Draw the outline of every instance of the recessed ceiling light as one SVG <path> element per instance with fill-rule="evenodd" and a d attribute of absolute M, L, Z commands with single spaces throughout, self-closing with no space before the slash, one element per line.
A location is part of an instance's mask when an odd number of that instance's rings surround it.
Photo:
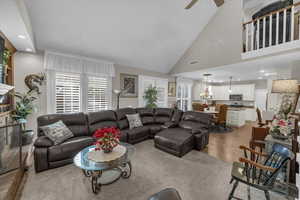
<path fill-rule="evenodd" d="M 264 73 L 266 71 L 264 70 L 260 70 L 260 73 Z"/>
<path fill-rule="evenodd" d="M 240 77 L 239 79 L 238 77 L 237 81 L 241 81 Z"/>
<path fill-rule="evenodd" d="M 258 77 L 258 79 L 262 79 L 262 77 Z"/>
<path fill-rule="evenodd" d="M 26 36 L 22 35 L 18 35 L 18 38 L 22 39 L 26 39 Z"/>
<path fill-rule="evenodd" d="M 30 48 L 29 48 L 24 49 L 28 52 L 31 52 L 34 51 Z"/>

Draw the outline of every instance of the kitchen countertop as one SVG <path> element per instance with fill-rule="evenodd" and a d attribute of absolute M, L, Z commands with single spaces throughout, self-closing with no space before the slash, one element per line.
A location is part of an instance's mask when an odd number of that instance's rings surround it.
<path fill-rule="evenodd" d="M 243 107 L 242 107 L 228 107 L 228 110 L 233 111 L 243 111 L 247 109 Z"/>

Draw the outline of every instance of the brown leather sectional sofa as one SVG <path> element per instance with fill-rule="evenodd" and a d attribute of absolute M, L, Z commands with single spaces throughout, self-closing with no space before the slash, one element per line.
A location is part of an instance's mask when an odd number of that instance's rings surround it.
<path fill-rule="evenodd" d="M 193 149 L 201 150 L 208 144 L 209 132 L 211 121 L 211 116 L 207 114 L 194 112 L 183 112 L 179 110 L 164 108 L 148 109 L 150 108 L 124 108 L 114 111 L 110 111 L 93 112 L 85 114 L 84 113 L 62 114 L 54 114 L 41 116 L 37 118 L 38 126 L 38 137 L 35 142 L 34 156 L 35 168 L 36 172 L 40 172 L 45 170 L 62 166 L 71 163 L 75 154 L 84 148 L 94 143 L 92 136 L 95 130 L 105 127 L 118 127 L 121 131 L 121 141 L 133 144 L 138 143 L 145 140 L 154 138 L 155 146 L 162 150 L 180 157 L 184 155 Z M 73 133 L 74 137 L 58 145 L 54 145 L 52 141 L 47 138 L 40 129 L 40 127 L 59 121 L 63 121 Z M 130 129 L 126 116 L 126 114 L 134 114 L 135 112 L 140 114 L 143 126 L 138 128 Z"/>

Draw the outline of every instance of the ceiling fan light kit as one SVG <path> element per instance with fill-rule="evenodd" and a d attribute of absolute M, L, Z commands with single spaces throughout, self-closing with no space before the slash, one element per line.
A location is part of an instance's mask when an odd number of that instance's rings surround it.
<path fill-rule="evenodd" d="M 199 0 L 192 0 L 185 8 L 185 9 L 189 9 L 193 7 Z M 214 0 L 215 3 L 217 7 L 219 7 L 223 5 L 224 4 L 224 0 Z"/>

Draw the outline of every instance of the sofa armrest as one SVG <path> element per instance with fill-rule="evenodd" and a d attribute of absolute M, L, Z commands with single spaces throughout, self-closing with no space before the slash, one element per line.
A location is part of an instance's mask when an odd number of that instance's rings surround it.
<path fill-rule="evenodd" d="M 44 136 L 40 136 L 42 137 L 39 137 L 35 140 L 34 145 L 36 147 L 40 147 L 45 148 L 50 147 L 54 145 L 53 141 L 51 141 L 48 137 Z"/>
<path fill-rule="evenodd" d="M 166 122 L 163 126 L 162 124 L 162 128 L 165 129 L 170 128 L 174 128 L 178 126 L 178 124 L 174 122 Z"/>
<path fill-rule="evenodd" d="M 200 128 L 202 129 L 192 129 L 192 131 L 191 131 L 193 135 L 199 134 L 203 134 L 208 133 L 208 129 L 204 128 Z"/>

